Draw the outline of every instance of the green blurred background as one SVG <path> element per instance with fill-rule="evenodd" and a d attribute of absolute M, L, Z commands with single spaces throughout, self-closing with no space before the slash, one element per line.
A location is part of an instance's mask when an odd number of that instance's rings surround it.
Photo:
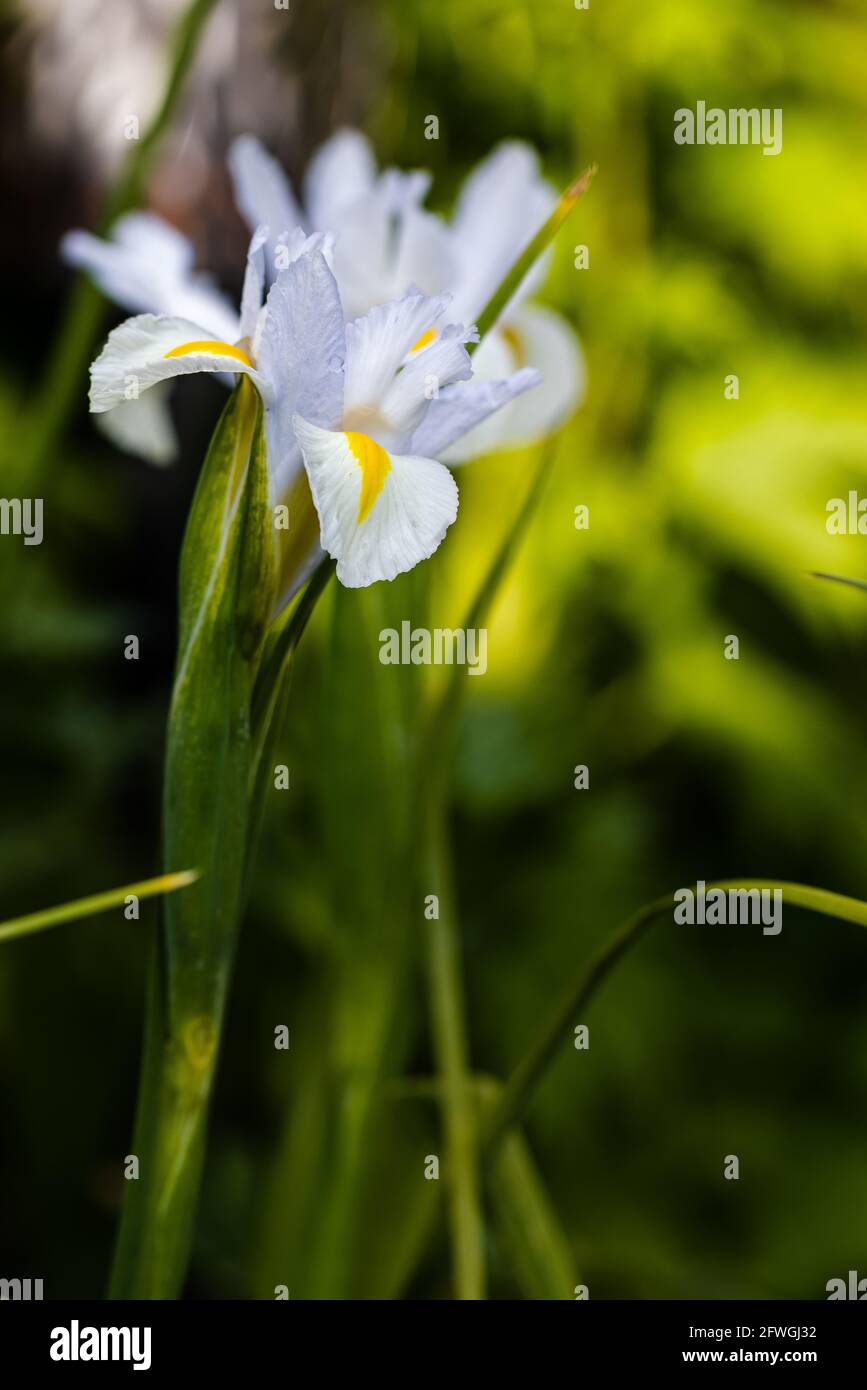
<path fill-rule="evenodd" d="M 587 402 L 561 437 L 552 479 L 490 622 L 488 676 L 466 682 L 450 814 L 473 1067 L 505 1077 L 597 944 L 640 904 L 703 877 L 780 877 L 867 898 L 866 595 L 809 577 L 815 569 L 867 579 L 864 540 L 826 534 L 826 501 L 867 486 L 867 23 L 859 0 L 626 0 L 577 12 L 571 0 L 315 0 L 289 8 L 223 0 L 149 181 L 145 202 L 195 237 L 202 263 L 235 292 L 245 232 L 232 208 L 223 158 L 229 138 L 253 129 L 297 177 L 318 142 L 343 123 L 367 130 L 383 162 L 433 170 L 432 207 L 448 211 L 462 176 L 503 137 L 530 139 L 557 186 L 594 159 L 600 174 L 557 244 L 544 298 L 577 326 L 588 358 Z M 529 451 L 482 460 L 461 471 L 461 516 L 425 571 L 369 592 L 330 594 L 304 643 L 281 747 L 292 788 L 273 795 L 241 942 L 188 1294 L 192 1297 L 332 1296 L 450 1298 L 453 1288 L 442 1206 L 423 1174 L 425 1155 L 443 1152 L 436 1110 L 397 1081 L 432 1074 L 420 904 L 408 894 L 421 831 L 410 813 L 409 752 L 424 694 L 417 669 L 378 666 L 378 630 L 403 619 L 455 626 L 522 500 L 537 458 Z M 4 494 L 45 497 L 45 543 L 38 549 L 1 537 L 0 916 L 6 917 L 156 872 L 163 732 L 173 664 L 176 567 L 186 508 L 221 397 L 215 384 L 193 379 L 175 394 L 183 464 L 162 472 L 114 454 L 87 421 L 84 376 L 69 427 L 35 476 L 26 451 L 71 280 L 55 251 L 68 226 L 92 225 L 123 152 L 118 120 L 153 107 L 177 2 L 4 6 L 1 276 L 4 303 L 0 427 Z M 857 928 L 789 910 L 778 938 L 751 929 L 656 926 L 612 976 L 589 1014 L 590 1050 L 564 1047 L 532 1104 L 526 1134 L 575 1270 L 594 1298 L 824 1298 L 827 1280 L 867 1266 L 867 938 Z M 43 1277 L 47 1297 L 102 1296 L 130 1141 L 151 904 L 138 925 L 108 916 L 0 948 L 0 1276 Z M 702 99 L 710 105 L 783 108 L 783 152 L 674 145 L 673 110 Z M 542 1297 L 546 1286 L 522 1269 L 508 1219 L 486 1199 L 491 1296 Z M 141 636 L 141 660 L 123 660 L 125 634 Z M 575 764 L 590 766 L 590 791 L 573 789 Z M 276 1024 L 290 1026 L 290 1052 L 274 1051 Z M 740 1156 L 740 1181 L 723 1180 L 727 1154 Z M 440 116 L 440 140 L 424 140 L 425 115 Z M 739 636 L 740 661 L 723 659 L 726 635 Z M 573 268 L 577 243 L 590 247 L 590 269 Z M 740 400 L 724 399 L 727 374 L 740 376 Z M 589 506 L 590 529 L 574 529 L 577 504 Z"/>

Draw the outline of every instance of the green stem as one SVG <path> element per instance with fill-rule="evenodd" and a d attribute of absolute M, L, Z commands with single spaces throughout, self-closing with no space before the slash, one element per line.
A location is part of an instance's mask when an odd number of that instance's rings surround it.
<path fill-rule="evenodd" d="M 625 953 L 633 946 L 656 919 L 674 914 L 673 896 L 669 894 L 641 908 L 600 947 L 586 968 L 566 992 L 561 1002 L 526 1055 L 512 1072 L 484 1127 L 483 1150 L 489 1158 L 510 1130 L 522 1121 L 532 1094 L 565 1040 L 571 1035 L 575 1020 L 587 1009 L 602 984 Z M 712 889 L 751 889 L 782 890 L 784 900 L 793 906 L 867 927 L 867 903 L 828 891 L 783 881 L 761 880 L 725 880 L 706 884 L 706 892 Z"/>
<path fill-rule="evenodd" d="M 512 1133 L 505 1138 L 501 1149 L 485 1173 L 485 1181 L 490 1197 L 492 1219 L 499 1236 L 507 1246 L 516 1279 L 528 1298 L 551 1300 L 572 1299 L 575 1283 L 572 1252 L 526 1142 L 520 1133 Z M 437 1077 L 407 1077 L 393 1083 L 387 1088 L 387 1096 L 396 1101 L 427 1100 L 442 1103 L 442 1080 Z M 502 1086 L 494 1077 L 476 1073 L 467 1078 L 481 1119 L 501 1097 Z M 435 1207 L 431 1204 L 427 1224 L 431 1222 Z M 419 1241 L 419 1251 L 425 1243 L 423 1234 Z"/>
<path fill-rule="evenodd" d="M 456 1295 L 461 1300 L 477 1300 L 485 1297 L 484 1232 L 481 1206 L 476 1110 L 468 1061 L 458 934 L 454 924 L 453 896 L 444 815 L 438 801 L 428 812 L 425 838 L 427 875 L 425 893 L 438 896 L 438 916 L 425 924 L 428 980 L 433 1048 L 442 1083 L 441 1101 L 447 1146 L 447 1174 Z"/>
<path fill-rule="evenodd" d="M 476 1114 L 469 1091 L 468 1066 L 459 937 L 453 903 L 446 817 L 447 790 L 457 718 L 465 686 L 456 667 L 430 714 L 422 745 L 418 782 L 426 801 L 425 813 L 428 879 L 424 893 L 438 892 L 440 900 L 440 919 L 426 924 L 428 979 L 433 1037 L 437 1059 L 443 1081 L 442 1103 L 452 1170 L 452 1204 L 450 1210 L 456 1285 L 460 1297 L 481 1298 L 484 1278 L 482 1251 L 483 1229 L 479 1191 L 479 1139 Z M 556 451 L 556 439 L 546 444 L 522 505 L 494 557 L 467 614 L 464 628 L 478 628 L 485 620 L 517 548 L 536 509 Z"/>
<path fill-rule="evenodd" d="M 26 477 L 38 476 L 62 431 L 74 402 L 81 395 L 93 346 L 107 309 L 103 296 L 82 273 L 75 279 L 39 392 L 30 412 L 33 424 L 22 463 Z M 104 235 L 119 216 L 137 203 L 160 142 L 166 131 L 195 53 L 202 28 L 219 0 L 193 0 L 176 28 L 164 94 L 159 108 L 141 139 L 132 145 L 125 167 L 107 201 L 97 224 L 97 231 Z"/>

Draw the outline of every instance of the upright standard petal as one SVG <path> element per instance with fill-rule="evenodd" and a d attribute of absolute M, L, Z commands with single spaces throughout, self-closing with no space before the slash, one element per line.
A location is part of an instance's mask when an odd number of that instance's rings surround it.
<path fill-rule="evenodd" d="M 401 447 L 407 444 L 430 406 L 443 389 L 458 381 L 467 381 L 472 375 L 472 365 L 465 344 L 475 338 L 474 330 L 465 330 L 462 326 L 449 325 L 428 344 L 418 350 L 412 351 L 386 391 L 381 404 L 380 413 L 395 437 L 401 441 Z"/>
<path fill-rule="evenodd" d="M 401 299 L 379 305 L 346 326 L 347 361 L 346 370 L 345 411 L 378 410 L 396 374 L 412 350 L 423 339 L 431 340 L 434 336 L 431 331 L 443 316 L 449 297 L 428 298 L 419 294 L 411 294 Z"/>
<path fill-rule="evenodd" d="M 439 219 L 419 206 L 430 179 L 420 172 L 405 175 L 390 169 L 380 177 L 373 189 L 342 212 L 336 231 L 334 266 L 347 319 L 359 317 L 372 307 L 404 296 L 412 286 L 426 293 L 439 293 L 450 283 L 456 267 L 450 235 Z"/>
<path fill-rule="evenodd" d="M 343 406 L 346 343 L 343 317 L 337 285 L 321 251 L 315 251 L 298 258 L 279 274 L 268 295 L 258 365 L 273 386 L 275 401 L 290 415 L 297 412 L 328 429 L 339 421 Z"/>
<path fill-rule="evenodd" d="M 303 218 L 282 168 L 254 136 L 242 136 L 235 140 L 229 149 L 228 162 L 233 184 L 236 203 L 251 231 L 262 225 L 270 227 L 272 240 L 268 248 L 268 277 L 273 277 L 276 268 L 274 264 L 274 244 L 281 234 L 303 224 Z"/>
<path fill-rule="evenodd" d="M 508 141 L 501 144 L 468 176 L 460 193 L 452 223 L 452 230 L 460 268 L 454 286 L 454 313 L 465 321 L 474 321 L 525 247 L 550 213 L 557 201 L 556 191 L 540 176 L 536 152 L 530 145 L 517 141 Z M 525 278 L 512 303 L 527 296 L 542 280 L 546 264 L 544 257 Z"/>
<path fill-rule="evenodd" d="M 257 362 L 273 388 L 273 401 L 265 408 L 269 451 L 274 478 L 282 492 L 299 463 L 291 419 L 296 411 L 324 428 L 334 428 L 342 415 L 346 348 L 344 322 L 337 285 L 322 252 L 317 250 L 300 256 L 279 274 L 268 295 Z"/>
<path fill-rule="evenodd" d="M 376 161 L 369 140 L 360 132 L 345 128 L 339 130 L 320 146 L 310 161 L 304 180 L 304 201 L 310 225 L 317 230 L 334 231 L 347 208 L 373 188 L 377 175 Z"/>
<path fill-rule="evenodd" d="M 247 353 L 231 344 L 213 339 L 208 330 L 189 320 L 145 314 L 128 320 L 112 331 L 101 353 L 91 367 L 90 407 L 92 412 L 100 413 L 132 400 L 158 382 L 177 376 L 198 372 L 221 372 L 244 373 L 251 376 L 267 402 L 271 394 L 266 383 L 255 369 Z"/>
<path fill-rule="evenodd" d="M 325 431 L 296 416 L 293 424 L 300 445 L 320 523 L 321 547 L 337 561 L 336 576 L 348 588 L 364 587 L 380 580 L 392 580 L 435 552 L 458 513 L 458 491 L 449 470 L 429 458 L 391 454 L 364 433 Z"/>
<path fill-rule="evenodd" d="M 271 234 L 267 226 L 259 226 L 253 234 L 248 250 L 242 293 L 240 315 L 240 336 L 255 346 L 263 303 L 265 276 L 265 248 Z"/>

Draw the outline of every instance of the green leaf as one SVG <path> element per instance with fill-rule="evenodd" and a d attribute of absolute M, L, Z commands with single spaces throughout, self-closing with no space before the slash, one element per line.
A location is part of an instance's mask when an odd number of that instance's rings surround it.
<path fill-rule="evenodd" d="M 267 752 L 271 745 L 275 724 L 279 729 L 288 689 L 288 680 L 295 651 L 317 604 L 336 568 L 336 562 L 326 556 L 319 564 L 294 606 L 287 608 L 269 632 L 264 655 L 255 688 L 251 721 L 254 741 L 253 780 L 256 787 L 252 797 L 253 806 L 258 812 L 264 793 L 261 783 L 261 767 L 268 762 Z"/>
<path fill-rule="evenodd" d="M 249 381 L 242 377 L 216 430 L 195 495 L 183 547 L 180 576 L 179 651 L 170 715 L 164 791 L 164 855 L 168 869 L 178 862 L 195 862 L 202 867 L 202 879 L 181 912 L 166 912 L 166 941 L 170 1013 L 179 1020 L 206 1019 L 209 1027 L 219 1023 L 228 986 L 246 857 L 248 800 L 251 759 L 250 706 L 273 599 L 276 560 L 268 499 L 268 481 L 259 396 Z"/>
<path fill-rule="evenodd" d="M 128 897 L 146 898 L 174 892 L 195 882 L 199 875 L 197 870 L 186 870 L 145 880 L 69 902 L 65 904 L 0 923 L 0 943 L 79 919 L 96 915 L 123 905 Z"/>
<path fill-rule="evenodd" d="M 412 728 L 422 675 L 417 667 L 383 665 L 379 659 L 381 630 L 395 625 L 412 608 L 418 576 L 411 574 L 363 590 L 335 589 L 319 719 L 321 750 L 317 788 L 330 905 L 337 947 L 330 980 L 331 1123 L 334 1138 L 328 1164 L 324 1212 L 311 1247 L 306 1286 L 311 1297 L 346 1297 L 352 1280 L 365 1181 L 379 1128 L 383 1077 L 401 1066 L 407 1038 L 398 1035 L 397 1020 L 410 985 L 408 974 L 413 937 L 411 897 L 414 869 L 411 845 Z"/>
<path fill-rule="evenodd" d="M 591 165 L 563 194 L 549 217 L 527 245 L 478 317 L 477 324 L 480 343 L 495 324 L 530 270 L 552 241 L 596 174 L 596 165 Z M 468 350 L 471 354 L 479 344 L 470 345 Z"/>
<path fill-rule="evenodd" d="M 141 1180 L 128 1186 L 111 1290 L 114 1297 L 176 1297 L 187 1262 L 204 1150 L 204 1132 L 235 948 L 247 860 L 251 744 L 250 709 L 275 591 L 276 562 L 260 399 L 248 379 L 242 378 L 224 411 L 208 451 L 188 521 L 180 567 L 179 652 L 169 720 L 164 791 L 163 830 L 165 866 L 194 862 L 202 875 L 185 898 L 166 902 L 162 934 L 151 972 L 135 1148 L 141 1163 Z"/>

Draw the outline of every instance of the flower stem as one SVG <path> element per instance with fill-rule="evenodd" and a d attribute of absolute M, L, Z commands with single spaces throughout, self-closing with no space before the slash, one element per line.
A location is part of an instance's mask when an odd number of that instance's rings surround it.
<path fill-rule="evenodd" d="M 455 927 L 451 870 L 444 815 L 438 797 L 428 809 L 426 832 L 426 894 L 435 894 L 438 900 L 437 917 L 425 923 L 428 979 L 433 1047 L 442 1085 L 441 1100 L 447 1144 L 446 1157 L 456 1296 L 464 1301 L 485 1298 L 484 1234 L 478 1164 L 478 1134 L 475 1101 L 469 1067 L 465 1025 L 459 938 Z"/>
<path fill-rule="evenodd" d="M 425 801 L 426 895 L 435 892 L 439 899 L 439 919 L 426 923 L 428 983 L 434 1049 L 442 1081 L 442 1103 L 450 1155 L 452 1200 L 450 1210 L 456 1288 L 460 1298 L 484 1297 L 483 1228 L 480 1202 L 478 1125 L 469 1077 L 459 943 L 451 879 L 451 864 L 446 823 L 447 787 L 457 720 L 465 686 L 456 667 L 432 710 L 422 740 L 418 783 Z M 542 449 L 539 464 L 519 511 L 493 558 L 467 613 L 464 628 L 480 627 L 492 605 L 515 552 L 537 506 L 554 457 L 556 441 L 552 440 Z"/>

